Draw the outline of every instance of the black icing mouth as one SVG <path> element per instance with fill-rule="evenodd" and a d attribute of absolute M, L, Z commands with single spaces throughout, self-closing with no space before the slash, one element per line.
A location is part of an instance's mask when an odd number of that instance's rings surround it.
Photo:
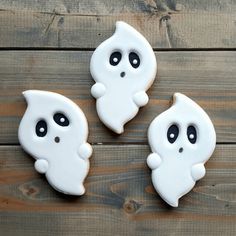
<path fill-rule="evenodd" d="M 184 149 L 183 148 L 182 146 L 180 149 L 179 147 L 179 153 L 182 153 Z"/>
<path fill-rule="evenodd" d="M 54 139 L 55 142 L 58 143 L 60 142 L 60 139 L 57 135 Z"/>
<path fill-rule="evenodd" d="M 122 78 L 125 77 L 126 73 L 125 72 L 121 72 L 120 75 Z"/>

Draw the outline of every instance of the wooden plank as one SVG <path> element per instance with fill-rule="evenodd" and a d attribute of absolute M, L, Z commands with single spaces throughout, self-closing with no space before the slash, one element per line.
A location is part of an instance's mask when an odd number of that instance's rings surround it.
<path fill-rule="evenodd" d="M 147 143 L 146 134 L 148 126 L 155 116 L 166 110 L 169 106 L 174 92 L 181 92 L 192 98 L 204 108 L 211 118 L 216 128 L 218 142 L 236 142 L 236 82 L 235 78 L 236 70 L 236 52 L 160 52 L 156 53 L 158 65 L 158 70 L 157 77 L 153 86 L 148 92 L 150 98 L 150 102 L 145 108 L 141 109 L 138 115 L 130 122 L 125 126 L 125 133 L 119 136 L 115 135 L 99 122 L 95 107 L 95 101 L 90 94 L 90 88 L 94 82 L 91 77 L 89 71 L 89 61 L 92 52 L 59 51 L 0 51 L 0 78 L 1 82 L 0 93 L 0 143 L 18 143 L 17 135 L 17 131 L 20 120 L 26 108 L 26 104 L 20 92 L 30 89 L 36 89 L 47 90 L 57 92 L 67 96 L 78 104 L 84 111 L 88 119 L 90 127 L 90 134 L 89 141 L 92 143 Z"/>
<path fill-rule="evenodd" d="M 130 1 L 122 0 L 118 1 L 114 0 L 99 0 L 95 1 L 79 0 L 81 1 L 68 0 L 64 1 L 60 0 L 41 1 L 35 0 L 25 1 L 27 0 L 0 0 L 1 10 L 39 12 L 52 13 L 56 10 L 62 13 L 85 14 L 114 14 L 127 12 L 128 13 L 137 13 L 150 12 L 159 13 L 167 11 L 171 12 L 184 10 L 187 12 L 193 11 L 200 12 L 234 12 L 236 9 L 236 5 L 235 1 L 229 0 L 224 0 L 223 2 L 218 0 L 204 1 L 174 0 L 169 1 L 155 0 L 134 0 Z"/>
<path fill-rule="evenodd" d="M 55 8 L 52 12 L 51 6 L 49 12 L 33 11 L 31 12 L 20 8 L 20 11 L 13 8 L 0 10 L 0 48 L 7 48 L 11 47 L 36 48 L 87 48 L 92 49 L 96 47 L 104 40 L 112 35 L 115 29 L 115 22 L 119 20 L 125 21 L 133 26 L 145 36 L 149 41 L 154 49 L 177 48 L 236 48 L 235 40 L 236 36 L 235 23 L 236 11 L 232 11 L 229 4 L 228 8 L 221 7 L 227 11 L 209 10 L 204 11 L 199 9 L 193 10 L 183 10 L 173 11 L 167 8 L 161 11 L 151 6 L 149 10 L 143 10 L 139 12 L 124 10 L 112 15 L 112 9 L 100 12 L 94 8 L 94 12 L 84 10 L 80 10 L 84 13 L 67 13 L 67 10 L 62 7 Z M 233 4 L 232 9 L 236 9 L 236 4 Z"/>
<path fill-rule="evenodd" d="M 23 152 L 19 146 L 0 146 L 0 234 L 5 236 L 12 235 L 48 235 L 48 231 L 52 235 L 131 235 L 179 235 L 183 236 L 196 235 L 235 235 L 236 229 L 235 223 L 236 219 L 236 160 L 235 156 L 236 150 L 236 145 L 218 145 L 214 154 L 206 165 L 207 171 L 205 178 L 199 181 L 193 190 L 180 200 L 180 206 L 175 209 L 166 205 L 155 192 L 151 183 L 150 172 L 145 162 L 150 149 L 145 145 L 95 145 L 89 175 L 85 182 L 87 193 L 82 197 L 78 198 L 65 196 L 54 191 L 48 184 L 44 177 L 35 172 L 33 166 L 33 159 Z"/>

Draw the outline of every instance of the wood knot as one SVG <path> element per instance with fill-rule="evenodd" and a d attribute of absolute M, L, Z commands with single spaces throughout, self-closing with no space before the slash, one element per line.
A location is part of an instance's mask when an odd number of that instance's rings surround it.
<path fill-rule="evenodd" d="M 170 15 L 166 15 L 160 18 L 160 22 L 168 22 L 171 18 L 171 16 Z"/>
<path fill-rule="evenodd" d="M 2 202 L 3 203 L 7 205 L 9 204 L 9 203 L 8 199 L 3 199 Z"/>
<path fill-rule="evenodd" d="M 24 195 L 31 198 L 35 198 L 35 196 L 39 193 L 39 189 L 36 187 L 30 184 L 25 184 L 19 187 L 20 190 L 23 194 Z"/>
<path fill-rule="evenodd" d="M 141 204 L 133 200 L 128 200 L 130 201 L 126 201 L 123 206 L 124 209 L 126 213 L 131 214 L 135 213 L 140 209 L 141 205 Z"/>
<path fill-rule="evenodd" d="M 64 16 L 60 17 L 60 18 L 58 22 L 58 27 L 61 27 L 64 23 Z"/>

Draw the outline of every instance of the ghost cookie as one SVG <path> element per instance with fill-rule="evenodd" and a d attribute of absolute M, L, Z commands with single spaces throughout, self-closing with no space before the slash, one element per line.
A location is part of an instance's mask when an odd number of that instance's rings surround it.
<path fill-rule="evenodd" d="M 178 206 L 179 197 L 180 198 L 191 190 L 194 186 L 196 181 L 204 177 L 205 173 L 204 163 L 210 158 L 215 148 L 216 142 L 216 136 L 214 127 L 210 119 L 203 109 L 188 97 L 179 93 L 175 93 L 173 105 L 167 110 L 158 116 L 152 121 L 148 130 L 148 139 L 152 152 L 147 159 L 147 163 L 152 171 L 152 180 L 154 187 L 161 197 L 170 205 L 174 207 Z"/>
<path fill-rule="evenodd" d="M 90 68 L 91 74 L 96 83 L 92 86 L 91 91 L 92 96 L 96 99 L 96 106 L 99 118 L 110 129 L 119 134 L 124 131 L 124 124 L 130 120 L 138 113 L 139 107 L 145 106 L 148 102 L 149 98 L 146 92 L 153 82 L 155 78 L 157 68 L 155 56 L 151 46 L 145 38 L 131 26 L 123 22 L 120 21 L 116 23 L 116 31 L 111 37 L 98 46 L 91 57 Z"/>
<path fill-rule="evenodd" d="M 45 91 L 31 90 L 23 92 L 23 93 L 28 105 L 27 109 L 20 123 L 18 133 L 19 141 L 25 151 L 35 158 L 35 169 L 40 173 L 45 174 L 46 178 L 53 188 L 65 194 L 76 195 L 83 195 L 85 191 L 83 182 L 88 173 L 89 167 L 89 158 L 92 153 L 92 147 L 87 143 L 88 131 L 88 126 L 86 118 L 81 109 L 73 102 L 69 99 L 59 94 Z"/>

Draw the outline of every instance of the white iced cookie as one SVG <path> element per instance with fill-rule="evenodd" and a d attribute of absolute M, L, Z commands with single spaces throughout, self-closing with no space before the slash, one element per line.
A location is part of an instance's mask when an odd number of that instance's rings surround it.
<path fill-rule="evenodd" d="M 31 90 L 23 92 L 23 94 L 28 104 L 27 109 L 20 123 L 18 134 L 19 140 L 24 150 L 34 157 L 36 159 L 35 168 L 39 173 L 45 174 L 48 181 L 55 189 L 66 194 L 75 195 L 80 195 L 84 194 L 85 190 L 83 183 L 89 169 L 89 158 L 92 153 L 92 147 L 87 143 L 88 131 L 88 126 L 86 118 L 81 109 L 73 102 L 69 99 L 59 94 L 45 91 Z"/>
<path fill-rule="evenodd" d="M 214 127 L 210 119 L 203 109 L 188 97 L 179 93 L 175 93 L 173 105 L 167 110 L 158 116 L 152 121 L 148 130 L 148 139 L 152 152 L 147 159 L 148 166 L 152 169 L 152 180 L 154 187 L 161 197 L 170 205 L 174 207 L 178 206 L 179 197 L 180 198 L 191 190 L 194 186 L 196 181 L 204 177 L 205 173 L 204 163 L 210 158 L 215 148 L 216 142 L 216 136 Z"/>
<path fill-rule="evenodd" d="M 95 81 L 96 82 L 91 89 L 92 96 L 97 99 L 96 104 L 98 114 L 101 121 L 108 127 L 115 132 L 119 134 L 124 131 L 124 124 L 130 120 L 138 113 L 139 107 L 145 106 L 148 102 L 148 96 L 146 92 L 153 82 L 155 78 L 157 68 L 155 55 L 148 41 L 138 32 L 132 27 L 124 22 L 120 21 L 116 23 L 116 31 L 110 38 L 106 40 L 97 47 L 92 56 L 90 64 L 90 68 L 91 74 Z"/>

